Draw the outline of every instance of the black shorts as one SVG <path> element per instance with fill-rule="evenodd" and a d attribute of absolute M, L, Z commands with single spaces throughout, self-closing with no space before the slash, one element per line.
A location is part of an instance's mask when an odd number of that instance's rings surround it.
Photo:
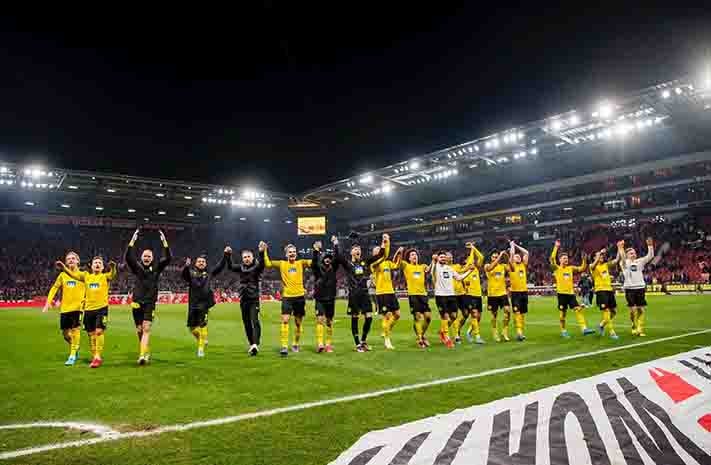
<path fill-rule="evenodd" d="M 616 309 L 617 307 L 616 297 L 614 291 L 597 291 L 595 294 L 596 302 L 597 306 L 602 310 L 612 309 Z"/>
<path fill-rule="evenodd" d="M 646 289 L 642 288 L 640 289 L 626 289 L 625 294 L 628 306 L 631 307 L 647 307 L 646 294 Z"/>
<path fill-rule="evenodd" d="M 293 315 L 296 317 L 301 317 L 305 316 L 305 305 L 306 303 L 304 295 L 299 297 L 282 297 L 281 312 L 282 315 Z"/>
<path fill-rule="evenodd" d="M 493 311 L 497 311 L 500 309 L 510 306 L 508 296 L 505 295 L 501 296 L 489 296 L 487 300 L 487 304 L 488 310 Z"/>
<path fill-rule="evenodd" d="M 469 311 L 470 311 L 469 304 L 469 299 L 467 299 L 471 296 L 463 295 L 457 295 L 456 297 L 458 310 L 460 310 L 463 314 L 468 315 Z"/>
<path fill-rule="evenodd" d="M 580 307 L 574 294 L 557 294 L 558 302 L 558 306 L 559 310 L 574 309 Z"/>
<path fill-rule="evenodd" d="M 82 315 L 82 311 L 71 311 L 69 312 L 64 312 L 60 313 L 60 329 L 65 330 L 77 328 L 81 326 Z"/>
<path fill-rule="evenodd" d="M 436 304 L 441 316 L 445 314 L 454 315 L 456 316 L 458 308 L 457 307 L 457 301 L 456 296 L 436 296 L 435 298 Z"/>
<path fill-rule="evenodd" d="M 94 332 L 98 328 L 104 330 L 107 328 L 108 318 L 108 306 L 100 309 L 94 310 L 85 310 L 83 318 L 83 322 L 85 330 L 89 333 Z"/>
<path fill-rule="evenodd" d="M 187 316 L 187 328 L 204 327 L 208 325 L 208 320 L 209 308 L 189 308 Z"/>
<path fill-rule="evenodd" d="M 135 303 L 135 301 L 132 305 L 133 309 L 132 312 L 135 325 L 137 326 L 141 325 L 145 321 L 153 321 L 156 303 Z M 133 306 L 138 305 L 138 308 Z"/>
<path fill-rule="evenodd" d="M 330 320 L 334 318 L 335 314 L 335 300 L 329 299 L 331 300 L 316 300 L 315 303 L 316 312 L 317 316 L 324 316 Z"/>
<path fill-rule="evenodd" d="M 353 294 L 349 296 L 347 315 L 356 315 L 368 313 L 372 313 L 373 309 L 369 294 L 362 292 L 364 293 Z"/>
<path fill-rule="evenodd" d="M 512 308 L 515 313 L 519 313 L 524 314 L 528 313 L 528 301 L 529 297 L 528 292 L 517 292 L 511 291 L 511 302 Z"/>
<path fill-rule="evenodd" d="M 381 315 L 389 312 L 394 312 L 400 309 L 398 300 L 395 294 L 383 294 L 381 295 L 376 295 L 376 299 L 378 311 Z"/>
<path fill-rule="evenodd" d="M 428 297 L 423 295 L 413 295 L 408 297 L 409 304 L 410 308 L 412 314 L 419 313 L 426 313 L 431 312 L 428 301 Z"/>

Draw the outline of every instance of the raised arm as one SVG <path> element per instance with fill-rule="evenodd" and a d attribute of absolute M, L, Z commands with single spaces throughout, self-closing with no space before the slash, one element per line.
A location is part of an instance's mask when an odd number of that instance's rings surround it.
<path fill-rule="evenodd" d="M 116 263 L 113 261 L 109 261 L 109 270 L 106 274 L 109 281 L 116 279 L 118 272 Z"/>
<path fill-rule="evenodd" d="M 267 250 L 266 243 L 260 242 L 258 247 L 259 255 L 259 260 L 256 266 L 256 270 L 258 273 L 262 273 L 266 266 L 266 261 L 267 257 L 266 250 Z"/>
<path fill-rule="evenodd" d="M 378 253 L 367 258 L 366 261 L 366 265 L 368 266 L 375 265 L 381 262 L 386 256 L 384 247 L 381 247 Z"/>
<path fill-rule="evenodd" d="M 74 271 L 69 268 L 61 261 L 57 261 L 55 264 L 59 270 L 65 273 L 73 279 L 80 281 L 85 281 L 85 272 L 78 270 Z"/>
<path fill-rule="evenodd" d="M 402 256 L 404 251 L 404 247 L 400 247 L 396 252 L 393 261 L 394 266 L 399 268 L 400 264 L 402 260 Z"/>
<path fill-rule="evenodd" d="M 490 271 L 497 266 L 505 255 L 505 252 L 501 251 L 503 252 L 499 253 L 496 259 L 484 267 L 485 271 L 488 272 Z"/>
<path fill-rule="evenodd" d="M 183 268 L 181 272 L 181 278 L 188 283 L 192 282 L 191 281 L 190 268 L 191 263 L 191 259 L 187 257 Z"/>
<path fill-rule="evenodd" d="M 159 233 L 163 249 L 163 254 L 158 264 L 157 269 L 158 273 L 162 272 L 170 263 L 172 259 L 172 254 L 167 241 L 165 235 L 162 230 L 159 230 Z"/>
<path fill-rule="evenodd" d="M 595 257 L 593 262 L 589 265 L 589 270 L 592 272 L 602 261 L 601 259 L 602 251 L 599 251 L 595 253 Z"/>
<path fill-rule="evenodd" d="M 654 257 L 654 243 L 652 238 L 647 238 L 646 242 L 648 249 L 646 256 L 642 258 L 642 264 L 645 265 L 651 261 Z"/>
<path fill-rule="evenodd" d="M 583 252 L 582 257 L 582 261 L 580 265 L 576 267 L 573 267 L 573 271 L 576 272 L 584 272 L 587 268 L 587 254 Z"/>
<path fill-rule="evenodd" d="M 522 262 L 527 266 L 529 262 L 529 254 L 528 250 L 522 247 L 518 244 L 514 244 L 515 248 L 521 252 L 522 256 Z"/>
<path fill-rule="evenodd" d="M 549 262 L 553 271 L 558 270 L 557 255 L 560 245 L 560 241 L 556 240 L 555 244 L 550 257 Z"/>
<path fill-rule="evenodd" d="M 136 229 L 129 243 L 125 253 L 125 261 L 131 271 L 135 274 L 140 273 L 140 267 L 135 257 L 134 247 L 139 235 L 139 229 Z"/>
<path fill-rule="evenodd" d="M 223 255 L 220 261 L 211 271 L 210 273 L 212 277 L 219 275 L 223 271 L 226 266 L 228 262 L 231 262 L 231 250 L 229 247 L 224 250 Z M 229 248 L 229 253 L 227 252 Z"/>
<path fill-rule="evenodd" d="M 624 251 L 625 244 L 624 240 L 622 240 L 617 242 L 618 256 L 620 266 L 623 271 L 626 265 L 626 258 L 625 249 Z"/>
<path fill-rule="evenodd" d="M 313 246 L 312 253 L 311 268 L 315 278 L 318 279 L 321 277 L 320 258 L 322 244 L 319 240 Z"/>
<path fill-rule="evenodd" d="M 608 266 L 615 266 L 619 263 L 622 258 L 622 256 L 619 252 L 619 249 L 618 252 L 614 259 L 608 261 Z"/>
<path fill-rule="evenodd" d="M 279 268 L 280 266 L 281 261 L 279 260 L 274 260 L 272 261 L 269 257 L 268 252 L 268 248 L 265 243 L 264 254 L 264 259 L 265 267 L 270 268 Z"/>

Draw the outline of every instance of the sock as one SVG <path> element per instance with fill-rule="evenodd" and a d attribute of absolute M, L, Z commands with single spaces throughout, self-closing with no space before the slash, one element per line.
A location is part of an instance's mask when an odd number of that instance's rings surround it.
<path fill-rule="evenodd" d="M 384 337 L 389 337 L 389 318 L 386 316 L 384 316 L 381 321 L 381 325 L 382 333 Z"/>
<path fill-rule="evenodd" d="M 303 325 L 299 326 L 295 326 L 294 336 L 294 340 L 293 341 L 294 345 L 300 345 L 300 340 L 303 333 Z"/>
<path fill-rule="evenodd" d="M 198 341 L 198 349 L 200 350 L 204 350 L 205 342 L 204 333 L 203 328 L 198 327 L 197 329 Z"/>
<path fill-rule="evenodd" d="M 91 333 L 90 335 L 89 333 L 90 341 L 90 351 L 92 358 L 96 356 L 95 355 L 97 350 L 97 341 L 96 339 L 97 337 L 95 333 Z"/>
<path fill-rule="evenodd" d="M 199 327 L 195 327 L 191 328 L 191 333 L 194 337 L 198 343 L 201 335 L 201 331 Z"/>
<path fill-rule="evenodd" d="M 480 336 L 480 327 L 479 322 L 476 318 L 472 318 L 470 322 L 471 331 L 474 336 Z"/>
<path fill-rule="evenodd" d="M 316 326 L 316 335 L 317 343 L 319 346 L 323 345 L 324 339 L 324 327 L 323 323 L 317 323 Z M 295 344 L 297 344 L 296 339 L 295 340 Z"/>
<path fill-rule="evenodd" d="M 632 325 L 632 330 L 634 333 L 637 329 L 637 316 L 638 314 L 636 309 L 631 308 L 630 311 L 630 318 Z"/>
<path fill-rule="evenodd" d="M 76 356 L 76 354 L 79 349 L 81 336 L 81 332 L 80 328 L 74 328 L 71 330 L 70 337 L 71 342 L 70 347 L 70 355 Z"/>
<path fill-rule="evenodd" d="M 523 335 L 524 323 L 524 314 L 519 313 L 515 313 L 514 316 L 514 321 L 517 335 L 521 336 Z"/>
<path fill-rule="evenodd" d="M 445 336 L 449 337 L 449 321 L 447 320 L 441 320 L 440 333 L 444 334 Z"/>
<path fill-rule="evenodd" d="M 566 329 L 566 311 L 562 310 L 559 310 L 559 323 L 561 332 L 564 332 Z"/>
<path fill-rule="evenodd" d="M 455 336 L 459 336 L 462 319 L 458 316 L 457 316 L 452 323 L 452 332 Z"/>
<path fill-rule="evenodd" d="M 389 320 L 388 327 L 388 336 L 391 336 L 392 332 L 393 329 L 399 319 L 400 318 L 396 317 L 393 313 L 391 316 Z"/>
<path fill-rule="evenodd" d="M 71 331 L 73 330 L 71 330 L 63 332 L 63 337 L 67 344 L 71 346 L 72 339 L 71 335 Z"/>
<path fill-rule="evenodd" d="M 492 332 L 493 337 L 496 339 L 499 337 L 498 332 L 497 324 L 498 326 L 498 324 L 496 315 L 492 314 L 491 324 Z"/>
<path fill-rule="evenodd" d="M 467 315 L 461 315 L 458 319 L 458 324 L 457 335 L 460 336 L 461 336 L 461 329 L 466 327 L 466 325 Z"/>
<path fill-rule="evenodd" d="M 208 336 L 208 328 L 209 327 L 205 326 L 201 328 L 202 338 L 204 342 L 204 344 L 207 344 Z"/>
<path fill-rule="evenodd" d="M 351 330 L 355 345 L 359 345 L 360 344 L 359 331 L 358 325 L 359 323 L 359 319 L 357 318 L 352 318 L 351 321 Z"/>
<path fill-rule="evenodd" d="M 637 329 L 640 334 L 644 334 L 645 313 L 646 313 L 644 309 L 639 308 L 637 311 Z"/>
<path fill-rule="evenodd" d="M 511 316 L 510 312 L 504 312 L 503 320 L 502 322 L 503 324 L 502 333 L 506 339 L 509 335 L 509 328 L 510 324 Z"/>
<path fill-rule="evenodd" d="M 333 333 L 333 325 L 329 326 L 327 324 L 326 329 L 327 333 L 326 342 L 327 345 L 332 345 Z"/>
<path fill-rule="evenodd" d="M 146 344 L 141 343 L 140 348 L 140 356 L 142 357 L 149 353 L 148 345 Z"/>
<path fill-rule="evenodd" d="M 425 335 L 431 323 L 431 318 L 429 318 L 425 317 L 424 321 L 423 330 L 423 335 Z"/>
<path fill-rule="evenodd" d="M 95 338 L 95 352 L 94 357 L 97 358 L 101 359 L 102 354 L 103 352 L 105 340 L 105 336 L 103 333 L 100 335 L 96 335 Z"/>
<path fill-rule="evenodd" d="M 610 322 L 610 311 L 608 310 L 603 310 L 602 313 L 602 321 L 601 321 L 599 326 L 602 328 L 607 328 Z"/>
<path fill-rule="evenodd" d="M 581 330 L 587 329 L 587 325 L 584 314 L 584 310 L 581 308 L 579 308 L 575 310 L 576 320 Z"/>
<path fill-rule="evenodd" d="M 280 332 L 280 339 L 281 347 L 284 348 L 288 347 L 289 331 L 289 324 L 287 323 L 281 323 Z"/>
<path fill-rule="evenodd" d="M 414 324 L 414 328 L 417 339 L 419 341 L 422 339 L 423 335 L 423 326 L 424 321 L 422 320 L 415 320 Z"/>
<path fill-rule="evenodd" d="M 607 325 L 608 333 L 611 335 L 617 334 L 615 332 L 614 325 L 613 321 L 616 315 L 616 311 L 611 309 L 610 313 L 610 317 Z"/>
<path fill-rule="evenodd" d="M 363 328 L 363 332 L 361 340 L 362 342 L 366 342 L 367 337 L 371 328 L 372 322 L 372 317 L 366 317 L 365 322 Z"/>

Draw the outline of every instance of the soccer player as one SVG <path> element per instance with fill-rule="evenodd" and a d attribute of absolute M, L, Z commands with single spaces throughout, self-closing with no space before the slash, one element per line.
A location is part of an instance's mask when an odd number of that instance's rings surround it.
<path fill-rule="evenodd" d="M 382 327 L 384 339 L 384 345 L 386 349 L 390 350 L 394 349 L 391 339 L 392 330 L 394 326 L 400 318 L 400 310 L 399 303 L 394 290 L 392 278 L 392 272 L 399 268 L 403 248 L 398 249 L 392 260 L 389 259 L 390 247 L 390 238 L 388 234 L 383 234 L 382 242 L 384 250 L 383 257 L 371 265 L 371 271 L 373 275 L 376 291 L 377 312 L 382 316 Z M 373 249 L 373 255 L 377 255 L 379 251 L 377 247 Z"/>
<path fill-rule="evenodd" d="M 66 272 L 61 272 L 50 289 L 47 299 L 42 311 L 46 313 L 52 305 L 57 292 L 61 289 L 60 320 L 60 326 L 64 339 L 70 347 L 69 355 L 65 363 L 68 366 L 74 365 L 78 356 L 81 334 L 80 328 L 81 326 L 82 312 L 85 295 L 85 286 L 82 282 L 70 277 Z M 77 253 L 70 251 L 65 255 L 65 261 L 68 269 L 74 271 L 78 271 L 80 259 Z"/>
<path fill-rule="evenodd" d="M 369 294 L 369 284 L 371 273 L 371 265 L 384 257 L 385 245 L 377 249 L 376 254 L 364 260 L 362 256 L 361 246 L 357 244 L 352 245 L 350 251 L 350 258 L 346 258 L 340 253 L 338 237 L 332 236 L 331 240 L 334 246 L 334 254 L 336 259 L 345 271 L 349 289 L 348 306 L 348 313 L 351 317 L 351 329 L 356 351 L 365 352 L 370 350 L 366 340 L 372 325 L 372 304 Z M 359 323 L 360 315 L 364 315 L 364 322 L 361 336 L 359 332 Z"/>
<path fill-rule="evenodd" d="M 527 269 L 529 261 L 529 254 L 527 250 L 517 244 L 511 240 L 510 247 L 509 264 L 508 269 L 511 288 L 511 300 L 514 316 L 514 320 L 517 336 L 517 340 L 521 342 L 526 340 L 524 333 L 525 316 L 528 312 L 528 297 L 527 274 Z"/>
<path fill-rule="evenodd" d="M 455 336 L 454 340 L 455 344 L 461 344 L 461 327 L 465 324 L 466 320 L 472 310 L 467 307 L 468 300 L 466 297 L 466 291 L 463 281 L 453 281 L 457 303 L 458 313 L 449 316 L 449 320 L 452 324 L 452 331 Z M 464 264 L 454 264 L 453 254 L 448 251 L 447 254 L 448 262 L 454 271 L 461 274 L 464 273 L 464 269 L 469 267 L 473 261 L 473 250 L 469 249 L 470 253 Z"/>
<path fill-rule="evenodd" d="M 125 255 L 125 261 L 129 268 L 136 277 L 132 295 L 132 311 L 140 346 L 138 364 L 144 365 L 150 362 L 150 338 L 154 313 L 158 297 L 158 282 L 161 274 L 170 263 L 172 256 L 167 240 L 162 230 L 158 230 L 163 248 L 163 256 L 156 265 L 154 261 L 154 256 L 152 250 L 148 249 L 143 250 L 140 263 L 135 257 L 134 248 L 141 230 L 137 229 L 129 243 Z"/>
<path fill-rule="evenodd" d="M 426 332 L 431 322 L 432 316 L 428 301 L 428 297 L 425 280 L 426 274 L 430 272 L 431 265 L 419 264 L 419 254 L 414 249 L 406 252 L 405 256 L 407 260 L 401 260 L 400 265 L 400 269 L 404 276 L 407 285 L 409 306 L 414 320 L 413 326 L 416 336 L 416 343 L 421 348 L 430 347 L 426 337 Z"/>
<path fill-rule="evenodd" d="M 480 275 L 480 271 L 484 263 L 484 256 L 476 247 L 473 243 L 467 243 L 466 247 L 471 249 L 474 259 L 472 263 L 473 266 L 470 273 L 462 282 L 466 291 L 464 307 L 470 310 L 470 326 L 467 331 L 466 334 L 468 340 L 477 344 L 484 344 L 484 341 L 480 334 L 480 324 L 483 307 L 482 289 Z"/>
<path fill-rule="evenodd" d="M 289 323 L 292 313 L 294 317 L 295 328 L 292 351 L 300 352 L 300 342 L 303 331 L 303 319 L 305 315 L 305 308 L 304 269 L 310 267 L 313 262 L 309 259 L 297 259 L 297 249 L 292 243 L 285 247 L 286 260 L 271 260 L 268 255 L 269 250 L 265 249 L 265 266 L 269 268 L 275 268 L 279 270 L 283 286 L 281 312 L 281 321 L 280 338 L 281 348 L 280 353 L 282 357 L 288 356 Z"/>
<path fill-rule="evenodd" d="M 454 281 L 461 281 L 467 278 L 473 268 L 473 264 L 468 266 L 464 274 L 456 272 L 449 263 L 449 259 L 446 251 L 441 251 L 432 257 L 431 271 L 435 287 L 435 298 L 437 307 L 440 313 L 442 325 L 440 331 L 440 340 L 448 348 L 453 348 L 454 344 L 449 335 L 449 315 L 457 313 L 457 301 L 454 286 Z"/>
<path fill-rule="evenodd" d="M 221 260 L 213 269 L 208 271 L 207 255 L 201 255 L 195 259 L 194 266 L 190 266 L 192 262 L 190 258 L 186 258 L 185 265 L 181 273 L 181 277 L 189 285 L 189 296 L 187 322 L 187 326 L 197 342 L 197 357 L 202 359 L 205 355 L 205 348 L 207 336 L 208 315 L 209 311 L 215 304 L 214 291 L 211 285 L 211 280 L 222 272 L 230 258 L 232 251 L 230 247 L 226 247 Z"/>
<path fill-rule="evenodd" d="M 108 321 L 108 310 L 110 283 L 117 275 L 117 267 L 113 261 L 109 261 L 109 272 L 104 273 L 104 262 L 102 257 L 97 256 L 92 259 L 91 271 L 88 272 L 70 268 L 60 261 L 56 262 L 58 268 L 75 280 L 82 282 L 85 287 L 85 299 L 83 319 L 84 327 L 90 338 L 90 345 L 92 357 L 90 368 L 99 368 L 103 362 L 102 355 L 105 344 L 105 333 Z"/>
<path fill-rule="evenodd" d="M 335 300 L 337 292 L 337 271 L 340 264 L 335 260 L 333 255 L 328 253 L 322 254 L 322 243 L 318 240 L 313 246 L 313 255 L 311 265 L 315 280 L 314 297 L 317 316 L 316 332 L 317 338 L 317 353 L 325 352 L 329 353 L 333 352 L 333 319 L 335 315 Z M 324 325 L 325 323 L 327 333 L 325 347 L 324 344 Z"/>
<path fill-rule="evenodd" d="M 603 249 L 595 254 L 595 259 L 590 265 L 590 272 L 594 282 L 594 287 L 596 304 L 602 313 L 602 320 L 598 327 L 599 336 L 603 336 L 606 329 L 611 339 L 618 340 L 619 338 L 615 331 L 613 321 L 617 312 L 617 304 L 614 290 L 612 286 L 611 269 L 619 263 L 621 256 L 618 249 L 618 254 L 613 260 L 607 261 L 607 250 Z M 624 242 L 622 241 L 622 247 L 624 247 Z M 619 249 L 620 243 L 617 244 Z"/>
<path fill-rule="evenodd" d="M 644 332 L 645 313 L 647 304 L 646 299 L 646 283 L 644 279 L 644 268 L 654 257 L 654 243 L 652 238 L 647 238 L 646 243 L 648 248 L 647 255 L 641 258 L 637 258 L 637 254 L 635 248 L 628 248 L 625 252 L 624 247 L 624 242 L 618 243 L 618 251 L 621 255 L 621 260 L 620 264 L 624 275 L 624 282 L 623 286 L 628 306 L 630 309 L 630 316 L 633 325 L 632 330 L 632 335 L 643 337 L 647 335 Z"/>
<path fill-rule="evenodd" d="M 487 288 L 487 308 L 491 312 L 492 318 L 491 322 L 493 339 L 497 342 L 501 342 L 501 336 L 505 342 L 510 341 L 509 336 L 509 327 L 511 314 L 509 300 L 507 293 L 506 282 L 506 277 L 507 265 L 505 265 L 507 253 L 503 250 L 501 253 L 495 252 L 492 254 L 490 263 L 486 264 L 484 268 L 487 276 L 488 287 Z M 503 309 L 504 314 L 501 335 L 499 335 L 497 318 L 499 309 Z"/>
<path fill-rule="evenodd" d="M 561 337 L 565 338 L 569 338 L 570 336 L 566 328 L 566 320 L 567 310 L 571 309 L 575 311 L 577 321 L 581 329 L 583 335 L 593 334 L 595 331 L 588 328 L 585 318 L 583 308 L 577 301 L 574 289 L 574 273 L 582 273 L 587 267 L 587 257 L 583 252 L 582 263 L 578 266 L 573 266 L 569 264 L 569 257 L 567 253 L 560 254 L 560 263 L 558 263 L 558 252 L 560 248 L 560 241 L 556 240 L 553 250 L 550 257 L 550 262 L 556 283 L 559 313 L 559 320 L 561 333 Z"/>
<path fill-rule="evenodd" d="M 238 274 L 238 290 L 241 313 L 246 335 L 249 345 L 248 354 L 255 357 L 258 353 L 261 336 L 261 324 L 259 318 L 261 292 L 260 287 L 261 276 L 265 267 L 266 243 L 260 242 L 258 246 L 259 254 L 259 259 L 255 260 L 253 252 L 248 249 L 241 250 L 241 265 L 235 265 L 231 258 L 231 248 L 228 247 L 229 251 L 228 269 Z"/>

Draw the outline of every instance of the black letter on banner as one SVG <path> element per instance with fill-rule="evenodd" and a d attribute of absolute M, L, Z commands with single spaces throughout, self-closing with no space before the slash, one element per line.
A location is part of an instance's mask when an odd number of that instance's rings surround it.
<path fill-rule="evenodd" d="M 411 459 L 418 450 L 421 445 L 428 436 L 429 436 L 430 432 L 426 432 L 415 436 L 409 440 L 392 460 L 389 465 L 407 465 Z"/>
<path fill-rule="evenodd" d="M 711 374 L 710 374 L 706 372 L 701 368 L 685 360 L 680 360 L 679 362 L 683 365 L 693 370 L 698 374 L 703 377 L 709 380 L 711 380 Z M 694 359 L 701 362 L 705 364 L 706 362 L 696 357 L 694 357 Z"/>
<path fill-rule="evenodd" d="M 450 465 L 456 456 L 458 451 L 470 430 L 474 422 L 475 421 L 465 421 L 460 424 L 451 435 L 446 444 L 435 460 L 434 465 Z"/>
<path fill-rule="evenodd" d="M 510 409 L 499 413 L 493 419 L 492 433 L 490 440 L 489 451 L 487 465 L 535 465 L 536 459 L 536 439 L 538 415 L 538 402 L 534 402 L 526 406 L 520 438 L 519 451 L 511 455 L 509 451 L 510 447 L 511 418 Z"/>
<path fill-rule="evenodd" d="M 625 378 L 618 378 L 618 382 L 622 388 L 628 400 L 632 405 L 649 432 L 658 444 L 668 447 L 667 451 L 663 446 L 661 449 L 664 454 L 662 463 L 665 465 L 674 463 L 670 461 L 673 457 L 678 457 L 669 444 L 664 433 L 658 425 L 650 415 L 650 414 L 657 418 L 671 433 L 681 447 L 700 464 L 705 465 L 711 465 L 711 457 L 692 441 L 673 424 L 669 415 L 658 405 L 648 399 L 640 393 L 637 387 Z"/>
<path fill-rule="evenodd" d="M 384 446 L 379 446 L 366 450 L 357 455 L 348 465 L 365 465 L 369 463 L 373 457 L 377 455 Z"/>
<path fill-rule="evenodd" d="M 552 407 L 549 430 L 550 465 L 570 465 L 565 434 L 565 420 L 568 413 L 573 413 L 578 421 L 582 430 L 593 465 L 610 465 L 610 460 L 593 418 L 586 403 L 582 397 L 575 393 L 567 392 L 558 396 Z"/>

